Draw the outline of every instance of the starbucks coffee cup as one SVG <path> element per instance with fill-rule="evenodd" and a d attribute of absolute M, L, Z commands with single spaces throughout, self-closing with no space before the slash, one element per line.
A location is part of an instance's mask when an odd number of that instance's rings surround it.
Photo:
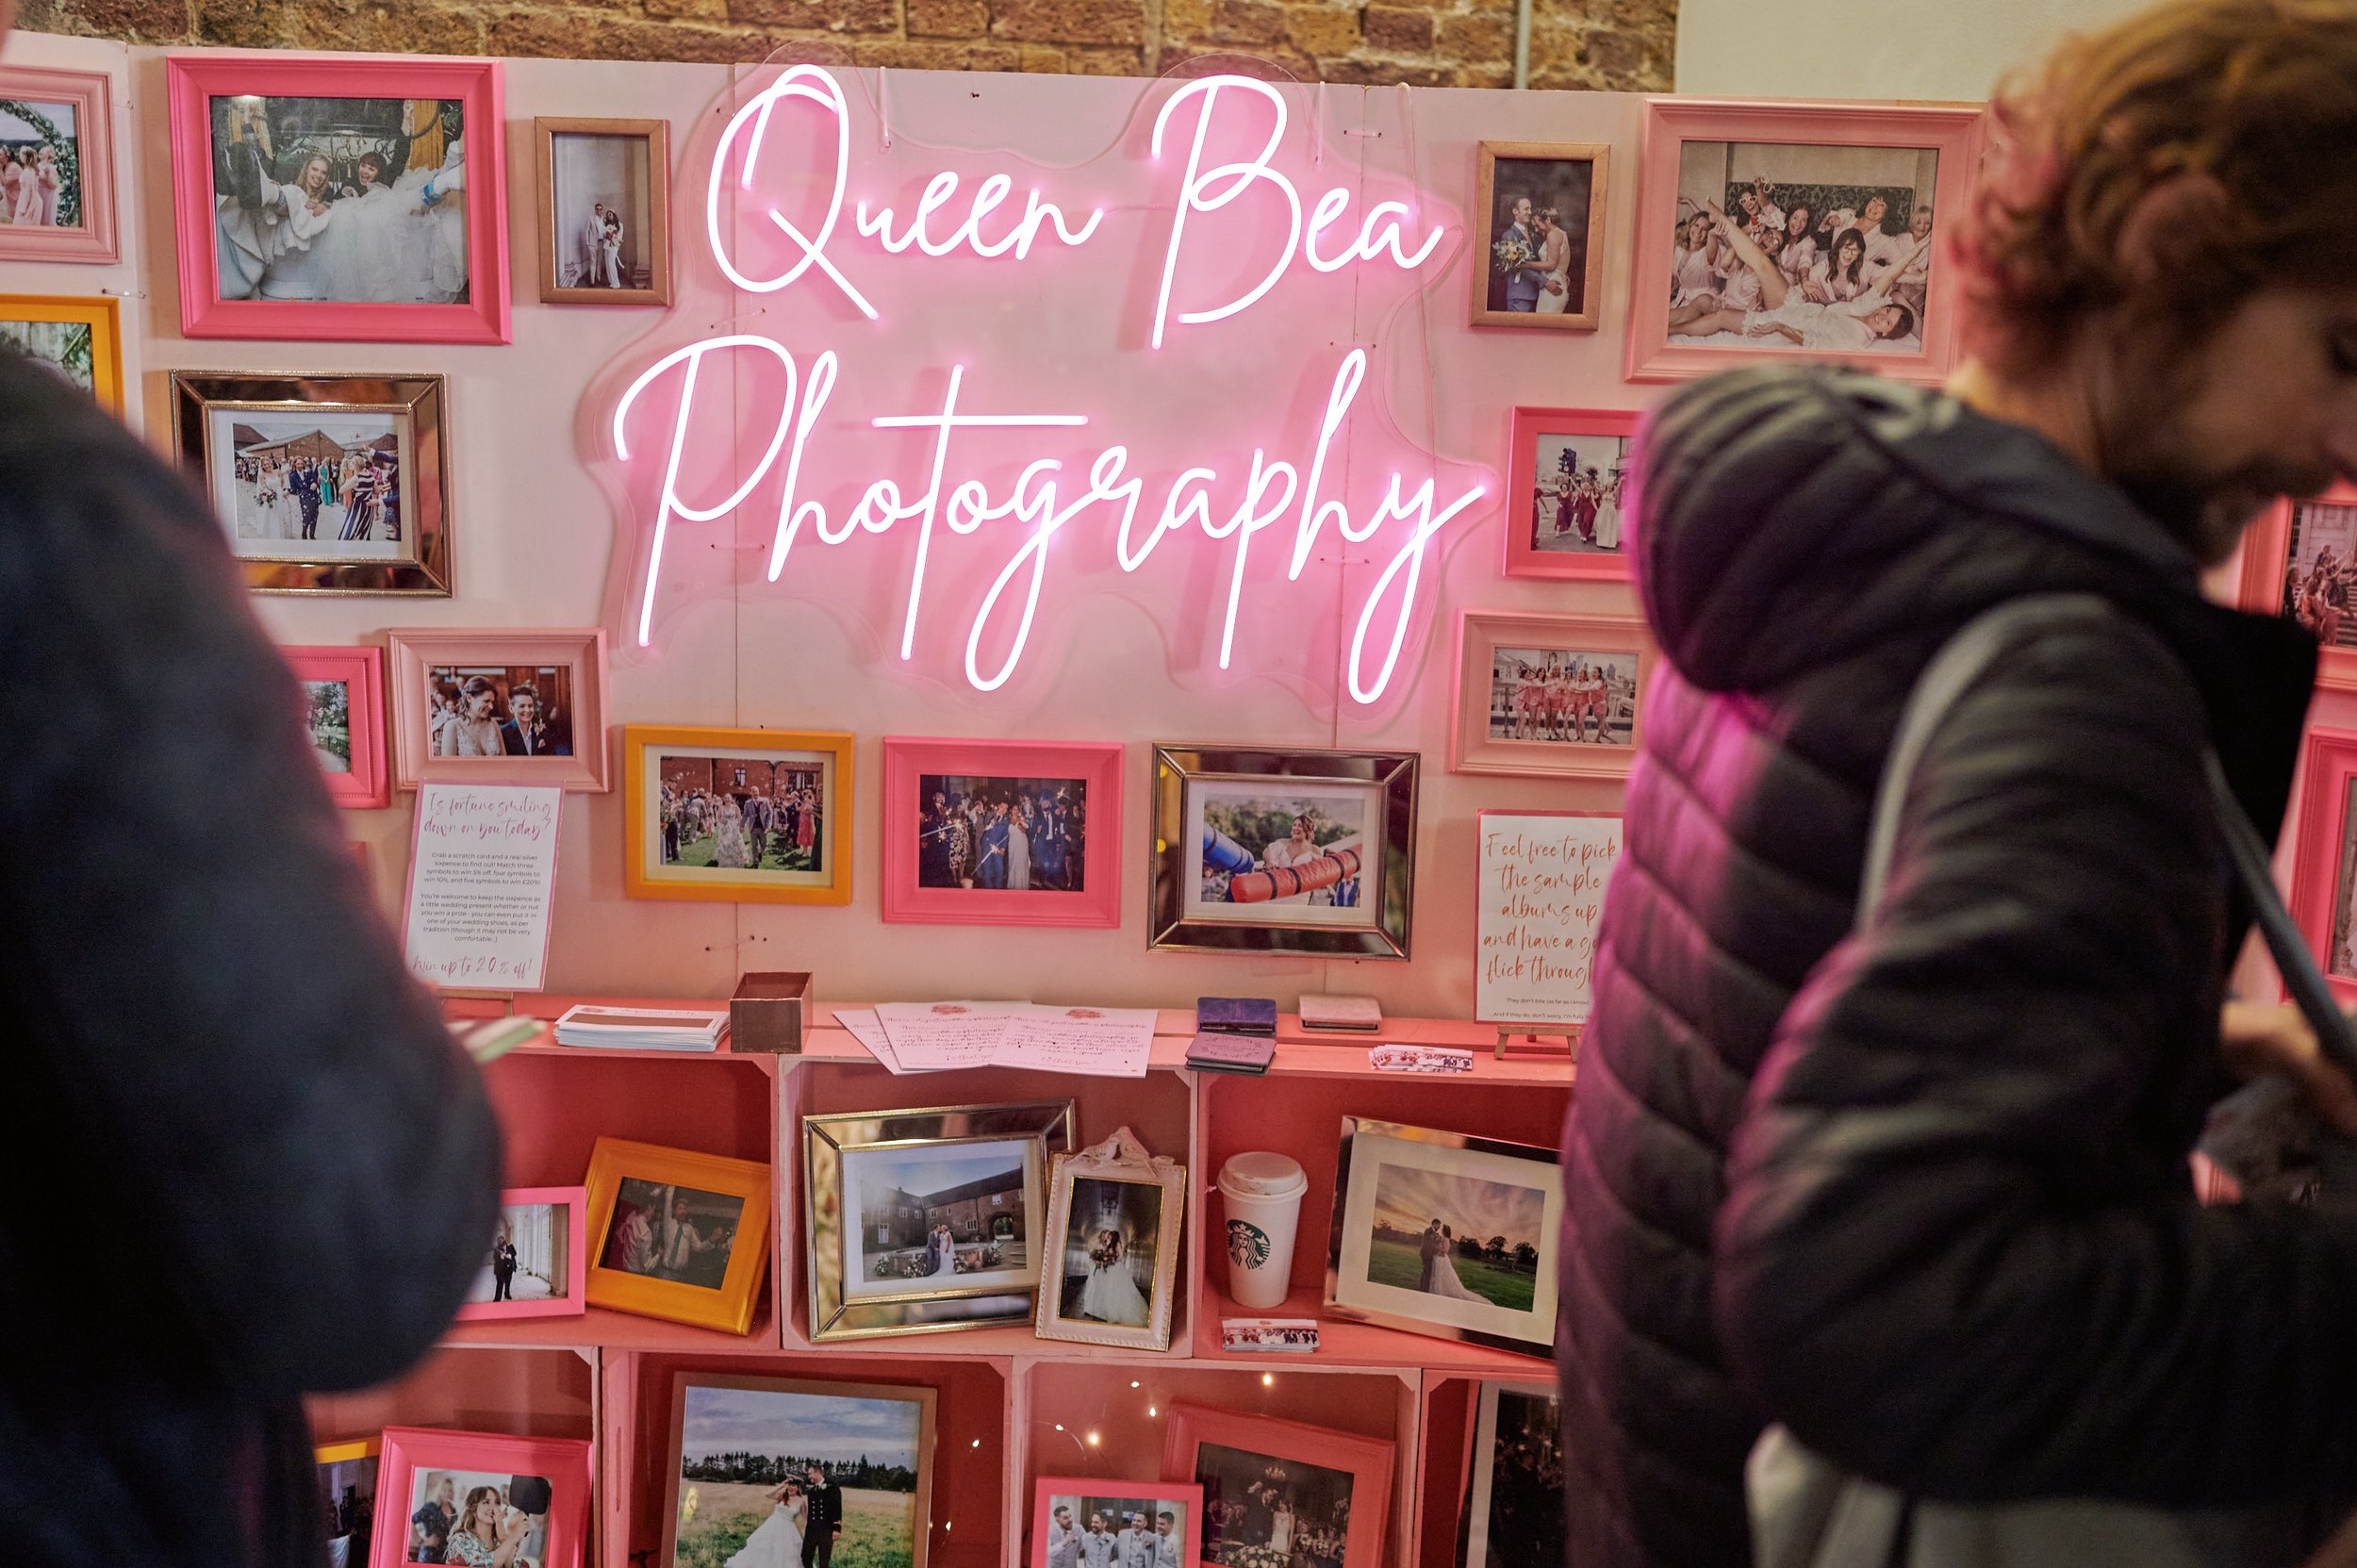
<path fill-rule="evenodd" d="M 1296 1162 L 1277 1152 L 1242 1152 L 1227 1160 L 1216 1181 L 1224 1201 L 1230 1296 L 1239 1306 L 1268 1310 L 1281 1305 L 1287 1296 L 1300 1208 L 1308 1185 L 1306 1174 Z"/>

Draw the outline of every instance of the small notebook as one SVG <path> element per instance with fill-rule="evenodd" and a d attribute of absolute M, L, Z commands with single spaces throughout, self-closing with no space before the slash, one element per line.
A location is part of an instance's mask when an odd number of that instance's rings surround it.
<path fill-rule="evenodd" d="M 1197 999 L 1196 1010 L 1198 1030 L 1225 1033 L 1262 1035 L 1274 1035 L 1277 1025 L 1277 1007 L 1273 999 L 1261 998 L 1228 998 L 1204 997 Z"/>
<path fill-rule="evenodd" d="M 1186 1058 L 1189 1066 L 1201 1070 L 1258 1075 L 1265 1073 L 1273 1061 L 1276 1047 L 1273 1040 L 1263 1037 L 1199 1032 L 1191 1044 Z"/>
<path fill-rule="evenodd" d="M 1381 1027 L 1382 1013 L 1375 998 L 1360 996 L 1305 994 L 1299 999 L 1299 1015 L 1302 1026 L 1308 1030 L 1375 1032 Z"/>

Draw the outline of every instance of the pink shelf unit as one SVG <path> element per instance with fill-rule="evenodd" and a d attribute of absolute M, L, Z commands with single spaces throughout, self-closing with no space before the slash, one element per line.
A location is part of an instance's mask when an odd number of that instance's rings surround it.
<path fill-rule="evenodd" d="M 1012 1367 L 1000 1360 L 902 1356 L 898 1341 L 881 1341 L 872 1347 L 852 1345 L 802 1354 L 685 1354 L 646 1351 L 608 1354 L 603 1374 L 603 1464 L 595 1562 L 599 1568 L 628 1568 L 659 1553 L 663 1538 L 674 1375 L 686 1371 L 931 1387 L 937 1393 L 931 1526 L 927 1560 L 931 1568 L 997 1568 L 1000 1540 L 1005 1533 L 1006 1456 L 1012 1451 Z"/>
<path fill-rule="evenodd" d="M 307 1402 L 312 1426 L 319 1442 L 373 1436 L 388 1426 L 437 1427 L 523 1436 L 588 1440 L 596 1436 L 598 1392 L 595 1352 L 576 1347 L 475 1346 L 445 1345 L 396 1381 L 355 1393 L 316 1395 Z"/>
<path fill-rule="evenodd" d="M 1423 1501 L 1423 1513 L 1407 1561 L 1413 1568 L 1459 1568 L 1458 1527 L 1465 1495 L 1480 1379 L 1458 1376 L 1427 1376 L 1422 1396 L 1422 1413 L 1415 1463 L 1416 1494 Z M 1551 1370 L 1541 1365 L 1527 1375 L 1533 1380 L 1546 1381 Z"/>

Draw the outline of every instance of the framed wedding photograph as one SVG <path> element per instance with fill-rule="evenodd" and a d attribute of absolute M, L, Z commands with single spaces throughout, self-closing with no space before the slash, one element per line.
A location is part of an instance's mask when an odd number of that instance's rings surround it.
<path fill-rule="evenodd" d="M 883 742 L 883 918 L 888 921 L 1113 929 L 1118 927 L 1122 745 L 1073 742 L 999 743 L 887 736 Z"/>
<path fill-rule="evenodd" d="M 1124 1127 L 1112 1140 L 1080 1151 L 1052 1156 L 1047 1177 L 1047 1259 L 1052 1265 L 1043 1271 L 1034 1326 L 1038 1337 L 1162 1353 L 1170 1345 L 1186 1193 L 1184 1166 L 1167 1157 L 1154 1157 Z"/>
<path fill-rule="evenodd" d="M 1464 1568 L 1517 1568 L 1559 1555 L 1567 1536 L 1564 1467 L 1558 1394 L 1555 1383 L 1485 1380 L 1479 1386 L 1466 1507 Z"/>
<path fill-rule="evenodd" d="M 120 418 L 124 409 L 119 301 L 110 297 L 45 296 L 0 293 L 0 355 L 19 355 L 88 395 Z"/>
<path fill-rule="evenodd" d="M 445 381 L 439 374 L 259 375 L 176 371 L 171 373 L 174 449 L 210 498 L 251 589 L 278 593 L 448 597 L 454 586 Z"/>
<path fill-rule="evenodd" d="M 413 628 L 388 631 L 396 785 L 407 791 L 426 780 L 547 785 L 600 794 L 609 787 L 605 736 L 606 639 L 601 628 L 529 630 Z"/>
<path fill-rule="evenodd" d="M 1632 479 L 1631 445 L 1642 415 L 1637 412 L 1517 406 L 1511 413 L 1504 571 L 1508 577 L 1568 580 L 1624 580 L 1629 576 L 1624 503 Z"/>
<path fill-rule="evenodd" d="M 586 1311 L 586 1191 L 579 1186 L 504 1189 L 490 1247 L 456 1314 L 460 1321 L 581 1314 Z"/>
<path fill-rule="evenodd" d="M 2311 500 L 2279 499 L 2263 519 L 2247 531 L 2242 545 L 2239 605 L 2242 609 L 2289 618 L 2316 638 L 2318 646 L 2317 686 L 2330 690 L 2357 691 L 2357 487 L 2342 482 Z"/>
<path fill-rule="evenodd" d="M 799 1568 L 814 1532 L 840 1527 L 840 1534 L 820 1538 L 818 1560 L 919 1568 L 928 1561 L 938 1395 L 929 1387 L 685 1371 L 673 1375 L 662 1568 Z"/>
<path fill-rule="evenodd" d="M 801 1121 L 811 1341 L 819 1342 L 1032 1321 L 1038 1286 L 1048 1163 L 1074 1144 L 1074 1101 L 1065 1100 L 811 1115 Z"/>
<path fill-rule="evenodd" d="M 1543 1358 L 1553 1353 L 1561 1186 L 1555 1149 L 1348 1115 L 1343 1117 L 1324 1304 L 1335 1315 Z"/>
<path fill-rule="evenodd" d="M 1337 751 L 1265 751 L 1157 744 L 1154 749 L 1153 846 L 1149 881 L 1149 948 L 1197 951 L 1294 951 L 1341 957 L 1404 959 L 1409 956 L 1419 766 L 1417 753 Z"/>
<path fill-rule="evenodd" d="M 1625 374 L 1636 382 L 1681 379 L 1764 358 L 1851 362 L 1900 379 L 1937 384 L 1954 367 L 1961 344 L 1956 271 L 1940 260 L 1945 236 L 1938 215 L 1961 212 L 1980 160 L 1983 112 L 1976 107 L 1772 103 L 1656 97 L 1647 100 Z"/>
<path fill-rule="evenodd" d="M 749 1331 L 767 1260 L 772 1173 L 766 1164 L 601 1136 L 593 1148 L 585 1187 L 586 1233 L 591 1250 L 584 1293 L 586 1304 L 741 1334 Z"/>
<path fill-rule="evenodd" d="M 591 1478 L 590 1443 L 584 1440 L 519 1436 L 395 1426 L 383 1431 L 377 1504 L 369 1568 L 400 1568 L 412 1563 L 503 1562 L 507 1568 L 585 1568 Z"/>
<path fill-rule="evenodd" d="M 1483 140 L 1478 145 L 1475 212 L 1486 215 L 1485 245 L 1472 272 L 1473 291 L 1471 325 L 1593 331 L 1601 320 L 1609 147 L 1600 144 Z"/>
<path fill-rule="evenodd" d="M 1203 1489 L 1201 1560 L 1209 1568 L 1248 1568 L 1302 1559 L 1343 1568 L 1376 1568 L 1382 1559 L 1395 1455 L 1393 1443 L 1286 1420 L 1181 1403 L 1169 1404 L 1163 1473 L 1167 1479 L 1192 1481 Z"/>
<path fill-rule="evenodd" d="M 317 1445 L 314 1456 L 320 1488 L 327 1568 L 366 1568 L 371 1557 L 381 1456 L 381 1441 L 373 1437 Z"/>
<path fill-rule="evenodd" d="M 1133 1482 L 1117 1478 L 1043 1476 L 1035 1479 L 1027 1568 L 1080 1568 L 1090 1563 L 1140 1564 L 1147 1568 L 1200 1568 L 1204 1490 L 1198 1485 L 1173 1481 Z"/>
<path fill-rule="evenodd" d="M 114 263 L 120 260 L 113 147 L 113 108 L 110 78 L 104 74 L 0 64 L 0 261 Z"/>
<path fill-rule="evenodd" d="M 1636 615 L 1523 615 L 1468 610 L 1460 613 L 1449 756 L 1451 772 L 1519 776 L 1625 779 L 1634 759 L 1645 683 L 1655 652 Z"/>
<path fill-rule="evenodd" d="M 338 804 L 352 808 L 380 808 L 389 805 L 391 795 L 387 757 L 382 651 L 359 647 L 282 647 L 281 652 L 292 668 L 304 694 L 306 726 L 323 779 Z"/>
<path fill-rule="evenodd" d="M 191 338 L 504 344 L 510 335 L 502 72 L 498 60 L 257 53 L 170 55 L 166 58 L 182 335 Z"/>
<path fill-rule="evenodd" d="M 2352 805 L 2357 805 L 2357 732 L 2313 727 L 2307 733 L 2301 767 L 2300 802 L 2290 898 L 2291 911 L 2343 1006 L 2357 1004 L 2357 818 L 2352 818 Z"/>
<path fill-rule="evenodd" d="M 543 303 L 660 306 L 671 304 L 668 124 L 664 120 L 538 117 L 535 119 L 536 207 L 539 244 L 539 297 Z"/>
<path fill-rule="evenodd" d="M 633 898 L 845 905 L 850 899 L 850 808 L 854 738 L 849 733 L 630 725 L 622 734 L 627 893 Z"/>

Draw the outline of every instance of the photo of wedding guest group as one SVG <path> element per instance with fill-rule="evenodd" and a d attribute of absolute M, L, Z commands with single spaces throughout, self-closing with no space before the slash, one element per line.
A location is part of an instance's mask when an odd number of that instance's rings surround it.
<path fill-rule="evenodd" d="M 1477 1416 L 1465 1568 L 1515 1568 L 1560 1557 L 1565 1537 L 1565 1474 L 1558 1399 L 1548 1385 L 1485 1383 Z"/>
<path fill-rule="evenodd" d="M 1084 892 L 1087 817 L 1087 781 L 1075 778 L 1020 778 L 925 774 L 919 777 L 918 885 L 924 887 L 1051 892 Z"/>
<path fill-rule="evenodd" d="M 846 1233 L 846 1296 L 905 1296 L 929 1289 L 1028 1288 L 1036 1283 L 1030 1218 L 1037 1196 L 1038 1144 L 1028 1138 L 952 1142 L 922 1147 L 884 1147 L 846 1151 L 847 1207 L 859 1215 L 858 1234 Z"/>
<path fill-rule="evenodd" d="M 1178 1568 L 1186 1560 L 1186 1546 L 1195 1520 L 1195 1507 L 1185 1498 L 1157 1497 L 1150 1490 L 1126 1494 L 1109 1488 L 1105 1493 L 1050 1493 L 1047 1505 L 1048 1523 L 1045 1535 L 1045 1568 Z"/>
<path fill-rule="evenodd" d="M 684 1373 L 675 1396 L 678 1466 L 673 1478 L 672 1549 L 663 1560 L 676 1568 L 798 1568 L 829 1560 L 838 1568 L 914 1568 L 921 1553 L 931 1390 L 894 1395 L 859 1385 L 733 1378 Z"/>
<path fill-rule="evenodd" d="M 210 476 L 217 504 L 229 524 L 237 553 L 250 558 L 288 555 L 320 560 L 405 559 L 415 554 L 404 474 L 409 420 L 404 410 L 312 409 L 286 414 L 217 406 L 210 410 L 216 470 Z"/>
<path fill-rule="evenodd" d="M 548 1203 L 503 1205 L 496 1226 L 493 1243 L 465 1298 L 467 1303 L 545 1302 L 562 1299 L 570 1288 L 569 1216 L 563 1206 Z M 659 1231 L 651 1227 L 648 1243 L 660 1246 Z"/>
<path fill-rule="evenodd" d="M 29 227 L 81 227 L 80 140 L 76 129 L 76 106 L 72 103 L 0 98 L 0 225 Z"/>
<path fill-rule="evenodd" d="M 2286 569 L 2283 588 L 2282 611 L 2313 635 L 2323 648 L 2357 648 L 2357 617 L 2351 617 L 2352 589 L 2357 587 L 2357 504 L 2317 501 L 2292 503 Z"/>
<path fill-rule="evenodd" d="M 369 1568 L 380 1462 L 373 1440 L 362 1443 L 339 1444 L 321 1451 L 316 1468 L 321 1494 L 321 1511 L 327 1541 L 326 1568 Z"/>
<path fill-rule="evenodd" d="M 1206 1442 L 1196 1448 L 1195 1476 L 1204 1488 L 1204 1563 L 1232 1568 L 1340 1568 L 1346 1559 L 1354 1477 L 1347 1472 L 1297 1461 L 1276 1458 Z"/>
<path fill-rule="evenodd" d="M 716 1291 L 722 1287 L 744 1205 L 742 1197 L 636 1178 L 624 1178 L 619 1183 L 618 1197 L 600 1266 L 646 1278 L 667 1280 Z"/>
<path fill-rule="evenodd" d="M 561 666 L 481 667 L 427 666 L 429 755 L 438 758 L 564 757 L 573 754 L 571 669 Z"/>
<path fill-rule="evenodd" d="M 406 1527 L 408 1542 L 404 1562 L 462 1565 L 472 1568 L 547 1568 L 548 1517 L 552 1501 L 552 1483 L 540 1477 L 420 1467 L 413 1472 Z"/>
<path fill-rule="evenodd" d="M 1916 353 L 1922 348 L 1933 247 L 1937 152 L 1920 148 L 1738 142 L 1694 140 L 1679 145 L 1676 222 L 1668 324 L 1672 342 L 1858 352 Z"/>
<path fill-rule="evenodd" d="M 1144 1329 L 1150 1323 L 1163 1196 L 1162 1186 L 1143 1182 L 1083 1177 L 1073 1180 L 1064 1241 L 1059 1315 L 1066 1319 Z"/>
<path fill-rule="evenodd" d="M 1633 738 L 1638 695 L 1636 653 L 1499 646 L 1492 654 L 1489 723 L 1489 738 L 1575 745 L 1631 745 Z"/>
<path fill-rule="evenodd" d="M 824 870 L 825 775 L 819 758 L 737 757 L 665 753 L 659 759 L 662 865 L 668 868 L 815 873 Z"/>
<path fill-rule="evenodd" d="M 212 208 L 219 299 L 312 303 L 465 304 L 470 297 L 466 202 L 468 124 L 461 100 L 241 95 L 209 98 Z"/>
<path fill-rule="evenodd" d="M 1536 438 L 1529 532 L 1531 548 L 1541 553 L 1618 554 L 1622 548 L 1622 501 L 1631 442 L 1626 436 L 1541 434 Z"/>
<path fill-rule="evenodd" d="M 1546 1196 L 1540 1190 L 1387 1162 L 1380 1166 L 1376 1184 L 1367 1267 L 1368 1282 L 1457 1300 L 1484 1302 L 1516 1312 L 1528 1312 L 1534 1302 Z"/>

